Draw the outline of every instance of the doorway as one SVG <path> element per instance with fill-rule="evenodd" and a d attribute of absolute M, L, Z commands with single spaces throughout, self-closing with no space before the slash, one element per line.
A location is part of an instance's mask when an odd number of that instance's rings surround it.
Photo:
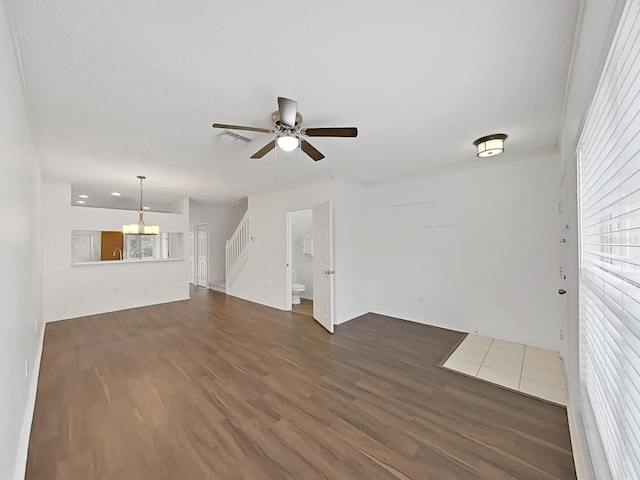
<path fill-rule="evenodd" d="M 208 229 L 207 224 L 197 224 L 195 230 L 195 256 L 196 260 L 195 264 L 196 272 L 196 284 L 201 287 L 208 288 Z"/>
<path fill-rule="evenodd" d="M 197 281 L 196 278 L 195 253 L 195 225 L 189 225 L 188 249 L 189 271 L 189 283 L 195 286 Z"/>
<path fill-rule="evenodd" d="M 306 315 L 311 311 L 311 316 L 327 330 L 332 333 L 334 329 L 334 284 L 333 253 L 332 204 L 330 200 L 309 210 L 293 211 L 287 212 L 286 231 L 287 253 L 285 288 L 285 305 L 291 305 L 292 311 Z M 297 302 L 296 295 L 301 301 Z"/>
<path fill-rule="evenodd" d="M 312 317 L 313 313 L 313 252 L 312 223 L 313 213 L 311 209 L 302 210 L 289 212 L 289 232 L 290 258 L 288 262 L 290 266 L 291 290 L 291 308 L 293 312 Z"/>

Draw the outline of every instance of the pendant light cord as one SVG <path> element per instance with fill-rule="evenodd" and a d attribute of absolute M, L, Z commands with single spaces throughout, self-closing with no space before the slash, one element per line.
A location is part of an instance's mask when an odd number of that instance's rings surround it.
<path fill-rule="evenodd" d="M 140 182 L 140 206 L 139 211 L 142 212 L 143 210 L 143 180 L 147 177 L 140 175 L 138 175 L 137 178 L 139 178 Z"/>

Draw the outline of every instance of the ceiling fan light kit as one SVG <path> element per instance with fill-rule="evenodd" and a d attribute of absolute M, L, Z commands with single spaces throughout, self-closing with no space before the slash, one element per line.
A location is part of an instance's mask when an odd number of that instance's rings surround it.
<path fill-rule="evenodd" d="M 358 131 L 356 127 L 310 128 L 301 128 L 302 116 L 297 110 L 297 101 L 278 96 L 278 110 L 272 113 L 273 129 L 215 123 L 211 126 L 216 128 L 251 131 L 262 133 L 277 134 L 277 137 L 250 157 L 256 159 L 261 158 L 277 146 L 283 150 L 289 152 L 300 146 L 301 150 L 315 161 L 325 158 L 323 154 L 310 144 L 304 137 L 357 137 Z"/>
<path fill-rule="evenodd" d="M 477 147 L 477 157 L 484 158 L 498 155 L 504 152 L 504 143 L 508 136 L 507 134 L 501 133 L 480 137 L 472 143 Z"/>
<path fill-rule="evenodd" d="M 299 142 L 298 138 L 292 135 L 286 134 L 277 138 L 277 143 L 278 147 L 287 152 L 295 150 L 299 146 Z"/>

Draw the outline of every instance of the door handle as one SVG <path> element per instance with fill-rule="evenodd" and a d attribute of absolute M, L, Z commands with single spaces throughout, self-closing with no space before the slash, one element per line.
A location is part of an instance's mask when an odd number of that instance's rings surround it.
<path fill-rule="evenodd" d="M 562 295 L 566 294 L 566 290 L 564 289 L 559 289 L 558 292 L 558 294 Z"/>

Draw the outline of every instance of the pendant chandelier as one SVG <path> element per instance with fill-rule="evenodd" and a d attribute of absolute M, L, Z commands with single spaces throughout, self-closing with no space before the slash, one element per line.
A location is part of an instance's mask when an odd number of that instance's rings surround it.
<path fill-rule="evenodd" d="M 157 235 L 159 232 L 159 226 L 149 225 L 145 225 L 144 221 L 143 198 L 143 193 L 142 182 L 146 177 L 140 175 L 136 177 L 140 180 L 140 197 L 139 218 L 137 224 L 131 224 L 123 225 L 122 230 L 123 234 L 130 235 Z"/>

